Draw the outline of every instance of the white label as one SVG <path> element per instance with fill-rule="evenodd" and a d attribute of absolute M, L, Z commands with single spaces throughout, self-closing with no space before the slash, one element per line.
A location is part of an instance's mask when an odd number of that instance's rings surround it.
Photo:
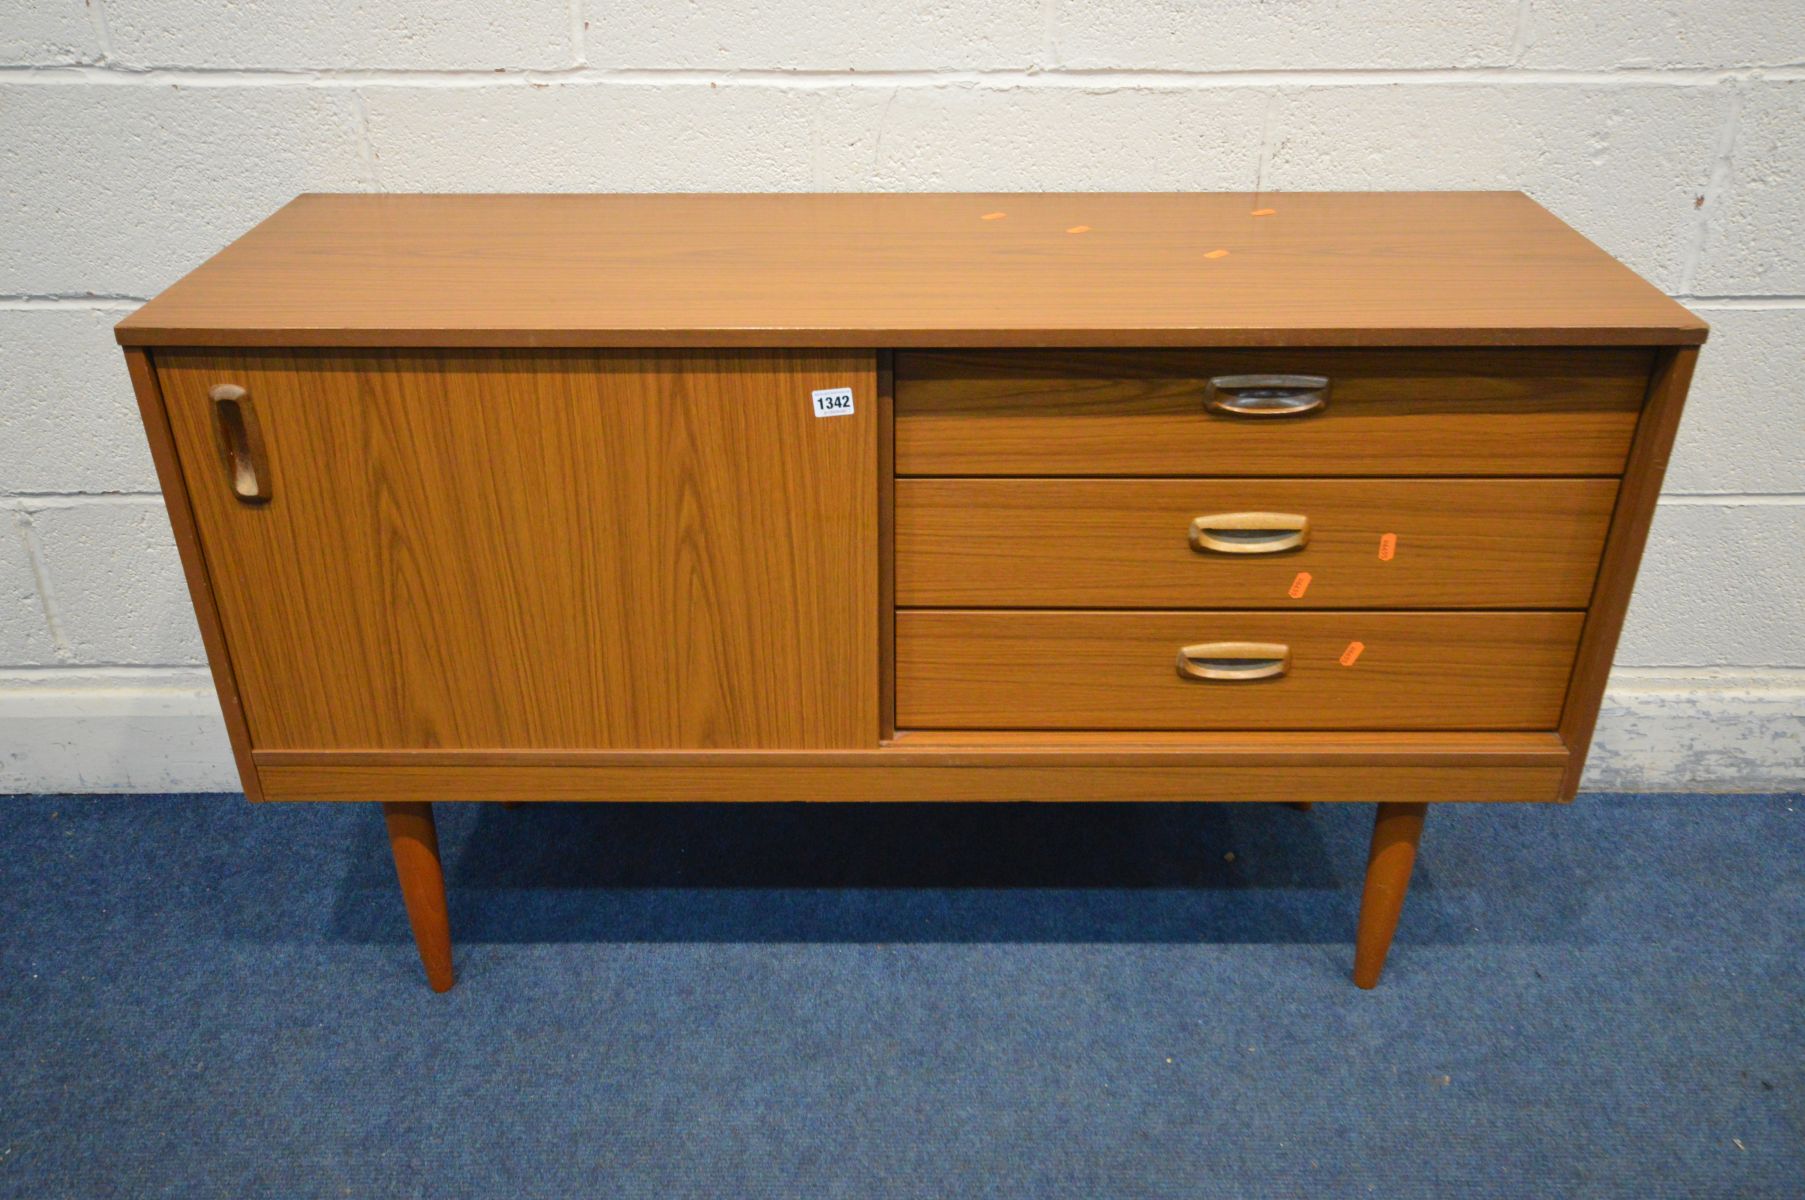
<path fill-rule="evenodd" d="M 817 418 L 850 415 L 854 413 L 854 404 L 852 388 L 846 387 L 812 391 L 814 414 Z"/>

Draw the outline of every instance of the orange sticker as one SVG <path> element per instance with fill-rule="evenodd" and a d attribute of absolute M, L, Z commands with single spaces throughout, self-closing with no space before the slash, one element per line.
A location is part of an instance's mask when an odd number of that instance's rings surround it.
<path fill-rule="evenodd" d="M 1303 598 L 1313 578 L 1309 572 L 1300 572 L 1295 577 L 1288 591 L 1288 595 L 1292 598 Z"/>
<path fill-rule="evenodd" d="M 1229 252 L 1223 248 L 1204 253 L 1203 257 L 1210 260 L 1219 259 L 1228 256 Z"/>
<path fill-rule="evenodd" d="M 1384 533 L 1380 539 L 1378 551 L 1378 557 L 1380 561 L 1391 561 L 1395 554 L 1397 539 L 1395 533 Z"/>
<path fill-rule="evenodd" d="M 1091 227 L 1084 225 L 1078 225 L 1069 228 L 1065 231 L 1069 234 L 1082 234 L 1090 231 Z"/>
<path fill-rule="evenodd" d="M 1252 211 L 1251 215 L 1255 217 L 1264 217 L 1276 215 L 1276 209 L 1272 208 L 1261 208 Z"/>
<path fill-rule="evenodd" d="M 1005 218 L 1007 214 L 1001 211 L 988 213 L 981 215 L 980 219 L 986 221 L 991 221 Z"/>
<path fill-rule="evenodd" d="M 1364 644 L 1359 641 L 1351 641 L 1338 660 L 1341 666 L 1352 667 L 1365 649 Z"/>

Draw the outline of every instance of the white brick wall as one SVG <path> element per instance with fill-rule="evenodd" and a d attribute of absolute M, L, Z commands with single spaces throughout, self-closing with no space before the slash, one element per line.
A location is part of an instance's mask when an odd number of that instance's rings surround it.
<path fill-rule="evenodd" d="M 1492 83 L 1398 83 L 1384 85 L 1320 86 L 1282 90 L 1270 144 L 1266 186 L 1281 190 L 1522 188 L 1660 287 L 1677 292 L 1700 229 L 1694 201 L 1709 189 L 1718 137 L 1729 115 L 1731 96 L 1723 88 L 1618 84 Z"/>
<path fill-rule="evenodd" d="M 396 86 L 369 89 L 366 102 L 368 136 L 379 182 L 390 190 L 451 191 L 624 191 L 801 190 L 808 186 L 813 94 L 779 87 L 680 83 L 659 87 L 583 82 L 544 87 L 463 89 Z M 462 147 L 458 154 L 444 154 L 447 143 Z"/>
<path fill-rule="evenodd" d="M 1604 785 L 1737 787 L 1805 784 L 1805 552 L 1805 10 L 1805 0 L 1556 3 L 1552 0 L 1314 0 L 1201 6 L 1189 0 L 853 0 L 659 4 L 633 0 L 436 0 L 0 0 L 0 747 L 0 788 L 231 786 L 196 634 L 110 323 L 301 190 L 633 190 L 1523 188 L 1714 323 L 1631 615 L 1591 777 Z"/>
<path fill-rule="evenodd" d="M 863 123 L 833 127 L 838 141 L 822 150 L 819 186 L 825 190 L 1194 190 L 1245 189 L 1258 165 L 1264 98 L 1252 89 L 1196 89 L 1161 87 L 1084 88 L 963 84 L 895 88 L 886 97 L 867 93 L 840 97 L 833 111 Z"/>
<path fill-rule="evenodd" d="M 1779 663 L 1794 666 L 1805 663 L 1805 598 L 1799 590 L 1800 559 L 1805 556 L 1805 506 L 1748 500 L 1722 501 L 1678 498 L 1659 507 L 1617 657 L 1619 666 L 1668 668 L 1678 661 L 1690 666 L 1753 668 Z"/>
<path fill-rule="evenodd" d="M 1692 308 L 1711 325 L 1711 338 L 1702 352 L 1664 485 L 1671 495 L 1697 496 L 1750 494 L 1786 498 L 1805 493 L 1805 447 L 1801 446 L 1800 426 L 1805 423 L 1805 303 L 1779 302 L 1777 306 L 1743 307 L 1717 302 L 1694 302 Z"/>
<path fill-rule="evenodd" d="M 113 341 L 112 328 L 130 306 L 0 308 L 0 462 L 0 477 L 6 492 L 16 494 L 155 493 L 158 485 L 123 358 Z"/>
<path fill-rule="evenodd" d="M 1755 82 L 1742 89 L 1742 104 L 1726 156 L 1727 179 L 1717 197 L 1716 219 L 1707 226 L 1696 287 L 1702 294 L 1805 295 L 1805 137 L 1805 79 L 1785 82 Z M 1794 14 L 1805 25 L 1804 11 Z"/>
<path fill-rule="evenodd" d="M 80 665 L 205 665 L 205 658 L 165 510 L 155 497 L 89 501 L 84 498 L 20 501 L 17 510 L 36 544 L 40 588 L 55 624 L 59 657 Z"/>
<path fill-rule="evenodd" d="M 34 75 L 0 85 L 0 202 L 10 219 L 0 223 L 0 295 L 147 296 L 164 288 L 301 190 L 359 190 L 368 186 L 358 96 L 349 89 L 138 82 L 121 73 L 124 83 L 46 82 Z"/>
<path fill-rule="evenodd" d="M 34 566 L 27 530 L 18 514 L 9 514 L 9 519 L 0 529 L 0 655 L 7 664 L 35 667 L 55 663 L 58 658 Z"/>
<path fill-rule="evenodd" d="M 1042 0 L 835 0 L 807 5 L 790 0 L 742 0 L 738 3 L 646 3 L 642 0 L 590 0 L 585 16 L 585 48 L 590 64 L 619 68 L 690 68 L 713 71 L 751 69 L 856 70 L 1021 69 L 1043 64 Z"/>
<path fill-rule="evenodd" d="M 571 8 L 568 0 L 510 0 L 506 4 L 450 3 L 395 3 L 390 0 L 240 0 L 227 4 L 199 0 L 104 0 L 103 9 L 111 38 L 112 60 L 125 67 L 176 67 L 300 69 L 394 68 L 488 71 L 503 68 L 559 68 L 573 65 L 577 58 L 571 37 Z"/>
<path fill-rule="evenodd" d="M 1571 0 L 1529 0 L 1525 7 L 1521 65 L 1534 68 L 1603 69 L 1624 67 L 1717 69 L 1763 66 L 1795 66 L 1805 61 L 1805 23 L 1797 0 L 1741 0 L 1732 4 L 1714 0 L 1613 0 L 1607 3 L 1575 3 Z"/>
<path fill-rule="evenodd" d="M 94 62 L 102 56 L 97 28 L 79 0 L 3 0 L 0 4 L 0 62 L 31 64 L 42 63 L 53 64 Z"/>
<path fill-rule="evenodd" d="M 1508 64 L 1518 16 L 1516 0 L 1317 0 L 1307 3 L 1236 3 L 1200 5 L 1191 0 L 1052 0 L 1049 35 L 1056 63 L 1066 68 L 1219 72 L 1471 67 Z"/>

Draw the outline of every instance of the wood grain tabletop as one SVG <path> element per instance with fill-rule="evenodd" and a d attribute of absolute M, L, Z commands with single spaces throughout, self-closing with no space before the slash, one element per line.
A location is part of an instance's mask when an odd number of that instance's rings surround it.
<path fill-rule="evenodd" d="M 1019 194 L 301 195 L 118 325 L 123 345 L 473 347 L 715 346 L 732 347 L 1675 345 L 1703 342 L 1707 326 L 1526 196 L 1512 192 L 1399 193 Z"/>

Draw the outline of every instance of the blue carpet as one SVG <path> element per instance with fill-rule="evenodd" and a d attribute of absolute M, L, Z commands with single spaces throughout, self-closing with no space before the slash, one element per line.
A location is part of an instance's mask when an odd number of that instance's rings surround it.
<path fill-rule="evenodd" d="M 1448 806 L 1433 809 L 1400 935 L 1381 989 L 1362 994 L 1347 979 L 1370 807 L 1183 806 L 581 806 L 440 808 L 460 980 L 446 997 L 427 992 L 411 945 L 376 811 L 364 806 L 250 806 L 222 796 L 0 798 L 0 1195 L 24 1197 L 1033 1197 L 1799 1197 L 1805 1189 L 1805 806 L 1799 797 L 1585 796 L 1572 808 Z"/>

